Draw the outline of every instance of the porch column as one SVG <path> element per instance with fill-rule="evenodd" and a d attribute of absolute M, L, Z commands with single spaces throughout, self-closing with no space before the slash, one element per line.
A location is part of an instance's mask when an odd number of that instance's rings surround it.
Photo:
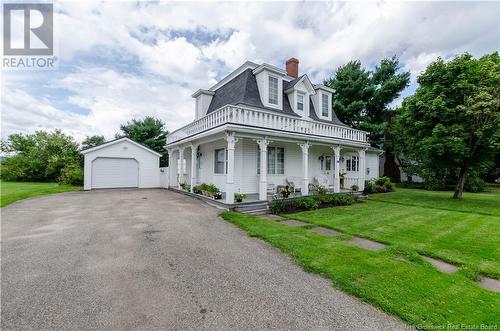
<path fill-rule="evenodd" d="M 196 171 L 197 155 L 197 151 L 199 144 L 193 143 L 190 145 L 191 149 L 191 171 L 190 188 L 190 192 L 193 193 L 193 187 L 195 186 L 196 182 Z"/>
<path fill-rule="evenodd" d="M 340 190 L 340 153 L 341 149 L 340 146 L 335 146 L 331 148 L 334 150 L 335 166 L 334 187 L 334 192 L 339 194 Z"/>
<path fill-rule="evenodd" d="M 226 200 L 225 198 L 227 204 L 234 204 L 234 191 L 235 193 L 234 186 L 234 155 L 235 145 L 239 139 L 234 136 L 234 132 L 226 135 L 227 147 L 227 164 L 226 187 L 225 191 L 226 193 Z"/>
<path fill-rule="evenodd" d="M 259 193 L 259 200 L 267 200 L 267 148 L 270 142 L 270 141 L 265 138 L 256 141 L 259 147 L 260 151 L 260 172 Z"/>
<path fill-rule="evenodd" d="M 168 157 L 167 159 L 168 161 L 168 167 L 167 165 L 168 172 L 166 175 L 166 186 L 167 188 L 170 187 L 171 175 L 172 171 L 173 157 L 173 150 L 171 149 L 166 149 Z"/>
<path fill-rule="evenodd" d="M 360 170 L 359 177 L 359 181 L 358 185 L 360 191 L 363 191 L 365 186 L 366 169 L 365 160 L 366 153 L 366 149 L 363 148 L 358 151 L 359 161 L 359 172 Z"/>
<path fill-rule="evenodd" d="M 302 195 L 308 195 L 309 193 L 309 189 L 308 168 L 308 150 L 311 145 L 307 142 L 298 145 L 301 147 L 302 153 L 302 166 L 303 170 L 302 187 Z"/>
<path fill-rule="evenodd" d="M 180 184 L 183 183 L 184 172 L 183 167 L 184 169 L 184 147 L 180 147 L 178 151 L 179 151 L 179 158 L 177 166 L 177 180 L 178 188 L 180 188 Z"/>

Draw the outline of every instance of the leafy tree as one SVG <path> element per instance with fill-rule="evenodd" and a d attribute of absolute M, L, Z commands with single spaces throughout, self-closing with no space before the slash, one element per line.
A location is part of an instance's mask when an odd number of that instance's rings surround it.
<path fill-rule="evenodd" d="M 160 159 L 160 166 L 168 166 L 168 154 L 164 147 L 166 144 L 166 136 L 168 133 L 165 129 L 165 124 L 161 120 L 150 117 L 146 117 L 142 120 L 138 120 L 134 119 L 126 124 L 120 126 L 122 133 L 116 135 L 117 138 L 125 136 L 133 140 L 146 146 L 162 155 Z"/>
<path fill-rule="evenodd" d="M 61 130 L 57 129 L 53 132 L 39 131 L 33 134 L 11 134 L 6 141 L 2 141 L 1 147 L 2 151 L 9 152 L 15 152 L 16 155 L 5 158 L 1 164 L 1 176 L 3 180 L 22 181 L 54 181 L 59 179 L 62 169 L 69 165 L 76 165 L 80 166 L 82 159 L 78 149 L 78 145 L 71 136 L 65 135 Z"/>
<path fill-rule="evenodd" d="M 335 90 L 332 107 L 341 121 L 353 127 L 369 132 L 369 141 L 372 146 L 384 149 L 386 153 L 386 173 L 394 180 L 399 181 L 399 170 L 394 159 L 392 135 L 388 134 L 386 129 L 394 114 L 394 110 L 390 108 L 390 104 L 399 97 L 401 92 L 409 85 L 410 77 L 409 72 L 402 72 L 397 58 L 382 59 L 372 72 L 362 67 L 360 61 L 352 61 L 337 69 L 334 76 L 325 83 Z"/>
<path fill-rule="evenodd" d="M 87 136 L 83 142 L 82 143 L 82 149 L 86 149 L 94 147 L 102 144 L 105 143 L 105 139 L 104 136 L 100 135 L 95 135 L 91 136 Z"/>
<path fill-rule="evenodd" d="M 498 52 L 475 59 L 467 53 L 447 62 L 440 58 L 430 64 L 418 78 L 419 87 L 414 95 L 406 98 L 398 112 L 397 120 L 401 129 L 399 139 L 406 142 L 403 147 L 405 155 L 416 161 L 418 174 L 428 180 L 446 181 L 451 179 L 455 181 L 454 198 L 461 198 L 467 178 L 471 179 L 486 171 L 494 165 L 500 146 L 500 59 Z"/>

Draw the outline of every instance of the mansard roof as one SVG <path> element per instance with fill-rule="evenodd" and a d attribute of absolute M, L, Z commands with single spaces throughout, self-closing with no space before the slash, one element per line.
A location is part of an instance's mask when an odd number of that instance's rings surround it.
<path fill-rule="evenodd" d="M 287 95 L 285 91 L 292 87 L 302 79 L 304 75 L 288 82 L 284 80 L 283 83 L 282 101 L 283 109 L 281 110 L 264 106 L 261 100 L 256 79 L 252 67 L 245 70 L 228 82 L 216 89 L 208 109 L 207 114 L 213 112 L 226 105 L 245 106 L 265 109 L 270 112 L 285 114 L 289 116 L 301 117 L 294 112 L 291 106 Z M 315 112 L 312 100 L 310 100 L 310 118 L 316 121 L 347 126 L 339 120 L 334 112 L 332 111 L 333 116 L 332 120 L 325 120 L 318 117 Z"/>

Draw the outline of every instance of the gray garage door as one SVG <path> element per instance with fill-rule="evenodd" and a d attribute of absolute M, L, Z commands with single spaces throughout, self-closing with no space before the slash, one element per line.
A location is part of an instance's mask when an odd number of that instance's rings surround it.
<path fill-rule="evenodd" d="M 92 188 L 115 188 L 138 187 L 138 180 L 139 170 L 138 163 L 135 159 L 125 158 L 96 158 L 92 163 Z"/>

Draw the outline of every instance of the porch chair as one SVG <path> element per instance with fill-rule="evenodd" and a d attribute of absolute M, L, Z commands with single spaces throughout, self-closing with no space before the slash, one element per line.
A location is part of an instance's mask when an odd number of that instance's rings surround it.
<path fill-rule="evenodd" d="M 319 185 L 325 187 L 330 191 L 333 190 L 333 185 L 329 184 L 329 182 L 328 178 L 324 175 L 319 175 L 315 177 L 314 178 L 314 183 L 315 185 Z"/>
<path fill-rule="evenodd" d="M 301 179 L 297 177 L 289 177 L 285 179 L 286 183 L 286 185 L 293 188 L 294 192 L 301 192 Z"/>

